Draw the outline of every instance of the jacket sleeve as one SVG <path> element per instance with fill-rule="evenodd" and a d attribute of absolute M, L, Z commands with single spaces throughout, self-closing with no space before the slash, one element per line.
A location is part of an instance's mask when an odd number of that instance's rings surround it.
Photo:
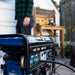
<path fill-rule="evenodd" d="M 27 0 L 27 3 L 26 6 L 27 4 L 26 9 L 26 17 L 31 17 L 33 12 L 33 4 L 34 6 L 33 0 Z"/>

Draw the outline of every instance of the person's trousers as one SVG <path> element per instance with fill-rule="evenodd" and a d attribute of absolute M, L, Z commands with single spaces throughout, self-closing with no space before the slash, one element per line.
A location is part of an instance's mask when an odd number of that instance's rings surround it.
<path fill-rule="evenodd" d="M 18 20 L 16 28 L 16 33 L 21 33 L 27 35 L 31 35 L 31 28 L 33 27 L 33 23 L 34 23 L 33 19 L 31 17 L 30 24 L 27 26 L 23 26 L 23 23 L 24 19 Z"/>

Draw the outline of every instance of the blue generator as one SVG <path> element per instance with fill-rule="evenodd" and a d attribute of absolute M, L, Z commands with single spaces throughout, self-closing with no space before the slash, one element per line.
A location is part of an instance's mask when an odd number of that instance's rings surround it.
<path fill-rule="evenodd" d="M 52 53 L 54 49 L 54 45 L 53 41 L 45 41 L 41 39 L 43 38 L 39 37 L 30 36 L 19 34 L 11 34 L 7 35 L 0 35 L 0 46 L 3 52 L 7 53 L 5 54 L 3 59 L 5 60 L 5 65 L 2 64 L 1 67 L 4 71 L 4 75 L 41 75 L 40 73 L 41 73 L 40 67 L 42 70 L 41 66 L 45 65 L 43 66 L 49 65 L 44 62 L 40 62 L 40 60 L 49 60 L 47 59 L 51 60 L 55 60 L 54 59 L 50 59 L 50 56 L 54 53 Z M 47 74 L 42 74 L 42 75 L 46 75 Z"/>

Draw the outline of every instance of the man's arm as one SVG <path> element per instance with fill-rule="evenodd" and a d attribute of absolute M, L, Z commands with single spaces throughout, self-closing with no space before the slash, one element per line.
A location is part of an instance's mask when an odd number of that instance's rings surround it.
<path fill-rule="evenodd" d="M 26 15 L 27 17 L 31 17 L 32 16 L 33 8 L 33 0 L 27 0 L 27 4 L 25 5 L 27 5 L 26 10 Z"/>
<path fill-rule="evenodd" d="M 25 16 L 23 24 L 25 26 L 29 25 L 30 21 L 30 17 L 32 16 L 33 8 L 33 0 L 26 0 L 26 14 L 25 12 L 26 16 L 25 14 L 26 18 Z"/>

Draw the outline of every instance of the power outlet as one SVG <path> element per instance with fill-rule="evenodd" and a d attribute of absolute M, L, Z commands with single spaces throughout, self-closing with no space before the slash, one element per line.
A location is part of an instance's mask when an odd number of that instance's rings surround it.
<path fill-rule="evenodd" d="M 42 52 L 40 52 L 40 60 L 46 60 L 46 52 L 44 51 Z"/>

